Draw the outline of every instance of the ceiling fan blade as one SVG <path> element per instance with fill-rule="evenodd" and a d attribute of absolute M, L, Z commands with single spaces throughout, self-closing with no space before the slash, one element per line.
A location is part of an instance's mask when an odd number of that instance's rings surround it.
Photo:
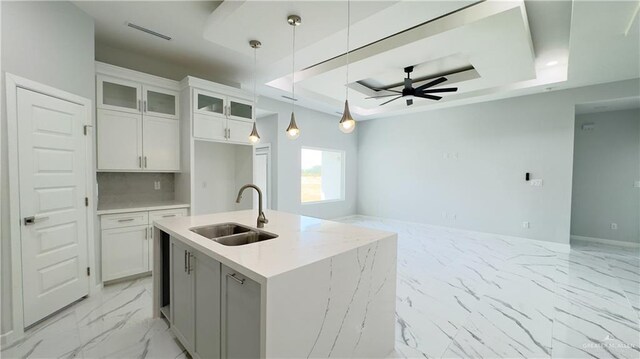
<path fill-rule="evenodd" d="M 421 93 L 419 94 L 417 93 L 413 96 L 418 97 L 433 100 L 439 100 L 443 97 L 431 95 Z"/>
<path fill-rule="evenodd" d="M 411 89 L 412 87 L 412 81 L 413 83 L 412 79 L 408 78 L 405 78 L 404 81 L 404 88 L 407 89 Z"/>
<path fill-rule="evenodd" d="M 413 103 L 413 99 L 407 99 L 406 102 L 407 106 L 411 106 Z"/>
<path fill-rule="evenodd" d="M 403 93 L 400 91 L 388 89 L 373 89 L 373 90 L 378 92 L 381 91 L 387 92 L 391 92 L 399 94 Z"/>
<path fill-rule="evenodd" d="M 373 99 L 389 97 L 394 96 L 398 96 L 398 94 L 391 94 L 387 95 L 383 95 L 377 96 L 366 97 L 366 99 Z"/>
<path fill-rule="evenodd" d="M 385 102 L 380 104 L 379 106 L 381 106 L 393 101 L 398 99 L 402 97 L 403 96 L 398 96 L 394 98 Z"/>
<path fill-rule="evenodd" d="M 441 77 L 437 79 L 432 81 L 431 81 L 416 88 L 416 91 L 418 91 L 431 87 L 435 86 L 443 82 L 447 81 L 447 78 L 445 77 Z"/>
<path fill-rule="evenodd" d="M 422 90 L 422 93 L 434 93 L 451 92 L 455 92 L 459 89 L 456 87 L 452 87 L 450 88 L 444 88 L 432 89 L 428 89 Z"/>

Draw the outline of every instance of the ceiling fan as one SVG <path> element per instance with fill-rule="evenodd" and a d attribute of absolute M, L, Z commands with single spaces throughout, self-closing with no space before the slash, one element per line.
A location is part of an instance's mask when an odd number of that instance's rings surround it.
<path fill-rule="evenodd" d="M 451 92 L 457 92 L 457 87 L 444 88 L 430 89 L 430 88 L 438 85 L 448 80 L 446 77 L 441 77 L 417 87 L 413 89 L 413 81 L 410 77 L 410 75 L 413 70 L 413 66 L 408 67 L 405 67 L 404 72 L 408 75 L 404 80 L 404 87 L 402 91 L 390 90 L 384 90 L 382 91 L 393 92 L 394 94 L 375 96 L 367 97 L 367 99 L 375 99 L 396 96 L 393 98 L 380 104 L 380 106 L 384 105 L 398 99 L 405 97 L 407 106 L 412 105 L 414 97 L 439 101 L 442 97 L 430 94 L 436 93 Z"/>

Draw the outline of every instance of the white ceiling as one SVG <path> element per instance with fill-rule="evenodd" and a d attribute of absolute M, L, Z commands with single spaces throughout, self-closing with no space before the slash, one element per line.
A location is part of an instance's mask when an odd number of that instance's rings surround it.
<path fill-rule="evenodd" d="M 549 1 L 489 0 L 484 2 L 431 0 L 417 1 L 352 1 L 351 35 L 350 74 L 350 101 L 359 119 L 382 117 L 496 98 L 539 92 L 551 87 L 557 89 L 640 77 L 640 42 L 638 12 L 639 1 Z M 286 16 L 294 13 L 302 16 L 302 24 L 296 29 L 296 104 L 334 114 L 341 111 L 345 92 L 346 0 L 309 1 L 227 0 L 223 2 L 171 1 L 140 2 L 122 1 L 75 2 L 79 7 L 95 18 L 97 43 L 152 57 L 185 66 L 211 71 L 212 77 L 251 88 L 253 60 L 248 40 L 256 38 L 264 44 L 258 51 L 258 93 L 281 100 L 290 94 L 291 74 L 291 28 L 286 21 Z M 408 108 L 399 100 L 385 107 L 377 106 L 378 100 L 364 100 L 367 91 L 355 81 L 366 80 L 389 84 L 398 83 L 404 78 L 403 67 L 417 64 L 413 78 L 425 78 L 471 65 L 473 70 L 450 76 L 442 86 L 458 85 L 459 93 L 444 95 L 442 101 L 417 100 Z M 172 37 L 172 41 L 165 41 L 127 27 L 126 22 L 132 22 Z"/>

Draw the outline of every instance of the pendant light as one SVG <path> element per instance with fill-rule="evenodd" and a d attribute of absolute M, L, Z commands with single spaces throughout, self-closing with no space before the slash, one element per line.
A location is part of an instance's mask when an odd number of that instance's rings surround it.
<path fill-rule="evenodd" d="M 300 16 L 296 15 L 290 15 L 287 19 L 288 24 L 293 27 L 293 39 L 292 46 L 293 50 L 292 71 L 292 110 L 291 117 L 289 125 L 286 130 L 286 134 L 288 138 L 294 140 L 298 138 L 300 134 L 300 130 L 297 125 L 295 119 L 295 112 L 294 114 L 295 106 L 295 30 L 297 26 L 301 24 L 301 20 Z"/>
<path fill-rule="evenodd" d="M 256 93 L 257 71 L 257 50 L 261 45 L 260 41 L 256 40 L 251 40 L 249 43 L 254 50 L 254 65 L 253 88 L 253 105 L 255 109 L 256 103 Z M 250 143 L 257 143 L 260 141 L 260 137 L 257 131 L 256 125 L 256 121 L 254 118 L 253 126 L 252 130 L 249 136 Z"/>
<path fill-rule="evenodd" d="M 346 91 L 346 96 L 344 109 L 342 117 L 339 123 L 339 129 L 344 133 L 351 133 L 355 128 L 356 122 L 351 115 L 349 108 L 348 100 L 349 88 L 349 56 L 350 48 L 349 50 L 350 34 L 350 0 L 348 0 L 347 3 L 347 43 L 347 47 L 346 58 L 347 62 L 346 69 L 346 83 L 345 87 Z"/>

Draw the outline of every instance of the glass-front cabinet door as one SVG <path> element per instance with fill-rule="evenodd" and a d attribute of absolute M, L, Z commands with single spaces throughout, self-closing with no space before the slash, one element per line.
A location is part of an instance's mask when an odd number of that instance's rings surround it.
<path fill-rule="evenodd" d="M 178 93 L 170 90 L 161 88 L 144 85 L 143 88 L 143 103 L 142 105 L 143 113 L 160 117 L 173 118 L 178 119 Z"/>
<path fill-rule="evenodd" d="M 141 85 L 135 82 L 99 75 L 97 78 L 97 99 L 99 108 L 122 111 L 136 113 L 140 113 L 142 104 L 141 93 Z"/>
<path fill-rule="evenodd" d="M 253 102 L 245 100 L 236 98 L 229 98 L 229 118 L 237 120 L 246 121 L 253 121 Z"/>
<path fill-rule="evenodd" d="M 195 112 L 200 114 L 211 115 L 221 117 L 226 117 L 225 105 L 226 106 L 225 100 L 225 96 L 214 93 L 197 90 L 194 90 L 194 104 Z"/>

